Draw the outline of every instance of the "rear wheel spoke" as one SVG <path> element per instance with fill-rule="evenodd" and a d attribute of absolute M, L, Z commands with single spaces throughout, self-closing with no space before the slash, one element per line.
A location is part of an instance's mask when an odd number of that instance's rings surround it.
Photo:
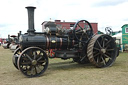
<path fill-rule="evenodd" d="M 99 47 L 102 48 L 101 45 L 98 40 L 96 41 Z"/>
<path fill-rule="evenodd" d="M 102 45 L 103 49 L 105 45 L 105 39 L 102 37 L 103 47 Z"/>
<path fill-rule="evenodd" d="M 97 56 L 97 61 L 95 62 L 99 63 L 99 56 Z"/>
<path fill-rule="evenodd" d="M 107 51 L 114 51 L 114 49 L 107 49 Z"/>
<path fill-rule="evenodd" d="M 95 47 L 92 49 L 100 51 L 100 49 Z"/>
<path fill-rule="evenodd" d="M 105 46 L 108 45 L 111 41 L 110 39 L 105 45 Z"/>
<path fill-rule="evenodd" d="M 111 61 L 112 59 L 112 58 L 105 54 L 104 55 L 104 56 L 110 59 Z"/>
<path fill-rule="evenodd" d="M 104 59 L 101 55 L 102 62 L 103 60 L 104 65 L 106 65 L 106 61 L 105 58 Z"/>
<path fill-rule="evenodd" d="M 98 53 L 94 55 L 94 57 L 98 56 L 100 53 Z"/>

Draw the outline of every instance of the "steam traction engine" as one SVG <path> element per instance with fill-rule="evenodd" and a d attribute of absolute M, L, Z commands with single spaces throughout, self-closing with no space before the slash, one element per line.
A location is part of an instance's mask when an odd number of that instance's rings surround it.
<path fill-rule="evenodd" d="M 111 36 L 104 34 L 97 35 L 93 34 L 93 30 L 91 25 L 88 21 L 84 20 L 79 21 L 74 25 L 73 29 L 63 29 L 59 27 L 53 22 L 47 22 L 45 25 L 45 31 L 43 32 L 35 32 L 34 25 L 34 11 L 35 7 L 26 7 L 28 11 L 28 19 L 29 27 L 27 31 L 27 33 L 21 35 L 19 39 L 20 46 L 19 47 L 14 53 L 13 58 L 13 62 L 14 66 L 22 72 L 25 76 L 30 77 L 34 77 L 39 76 L 44 73 L 48 66 L 48 57 L 51 57 L 49 54 L 49 50 L 52 49 L 54 49 L 54 53 L 55 53 L 52 57 L 66 59 L 72 58 L 75 62 L 82 63 L 86 63 L 90 62 L 94 64 L 96 67 L 100 67 L 101 68 L 111 66 L 114 62 L 116 58 L 117 53 L 116 49 L 117 51 L 116 45 L 114 40 Z M 83 23 L 87 25 L 88 26 L 83 26 Z"/>

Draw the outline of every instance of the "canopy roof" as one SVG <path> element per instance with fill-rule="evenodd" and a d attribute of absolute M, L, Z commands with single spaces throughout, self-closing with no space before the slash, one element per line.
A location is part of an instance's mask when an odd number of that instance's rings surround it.
<path fill-rule="evenodd" d="M 122 33 L 118 33 L 118 34 L 112 36 L 112 37 L 116 37 L 116 39 L 122 39 Z"/>

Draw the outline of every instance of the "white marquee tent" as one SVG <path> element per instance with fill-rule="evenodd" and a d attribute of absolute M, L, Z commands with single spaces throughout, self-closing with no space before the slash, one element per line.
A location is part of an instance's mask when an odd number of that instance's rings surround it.
<path fill-rule="evenodd" d="M 113 37 L 117 37 L 115 38 L 118 39 L 117 41 L 116 39 L 116 42 L 118 44 L 122 44 L 121 45 L 121 49 L 122 53 L 123 51 L 122 39 L 122 33 L 118 33 L 118 34 L 111 36 Z M 120 43 L 119 43 L 119 38 L 120 39 Z"/>

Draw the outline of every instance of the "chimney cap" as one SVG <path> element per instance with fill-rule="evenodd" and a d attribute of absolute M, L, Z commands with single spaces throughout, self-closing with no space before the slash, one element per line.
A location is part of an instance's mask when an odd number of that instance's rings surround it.
<path fill-rule="evenodd" d="M 35 9 L 37 7 L 32 6 L 28 6 L 24 8 L 34 8 Z"/>

